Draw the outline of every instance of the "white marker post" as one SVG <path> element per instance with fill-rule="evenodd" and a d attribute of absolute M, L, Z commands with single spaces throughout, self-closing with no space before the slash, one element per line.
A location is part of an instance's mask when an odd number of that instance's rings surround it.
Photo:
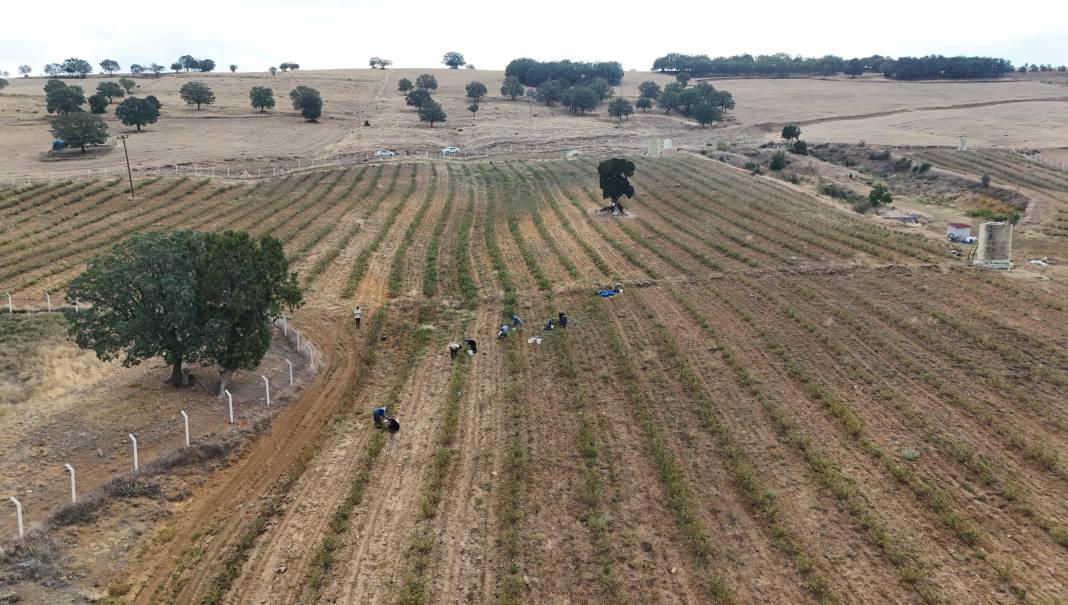
<path fill-rule="evenodd" d="M 8 305 L 9 309 L 9 313 L 13 313 L 13 307 L 11 294 L 8 292 L 6 293 L 7 297 Z"/>
<path fill-rule="evenodd" d="M 284 335 L 286 336 L 288 335 L 288 331 L 287 320 L 286 316 L 284 314 L 282 315 L 283 327 Z"/>
<path fill-rule="evenodd" d="M 289 373 L 289 383 L 291 387 L 294 384 L 293 375 L 293 365 L 291 361 L 287 359 L 285 360 L 288 365 Z"/>
<path fill-rule="evenodd" d="M 45 292 L 47 304 L 48 312 L 52 313 L 52 306 L 50 296 L 50 294 L 46 292 L 46 294 Z"/>
<path fill-rule="evenodd" d="M 233 405 L 232 398 L 232 394 L 227 390 L 223 390 L 228 399 L 229 419 L 229 424 L 234 424 Z"/>
<path fill-rule="evenodd" d="M 266 403 L 267 407 L 270 407 L 270 391 L 269 382 L 267 377 L 263 375 L 260 375 L 265 384 L 266 399 Z"/>
<path fill-rule="evenodd" d="M 10 497 L 9 500 L 15 504 L 16 510 L 16 514 L 18 535 L 21 540 L 24 536 L 24 530 L 23 519 L 22 506 L 18 499 L 14 497 Z"/>
<path fill-rule="evenodd" d="M 295 330 L 296 338 L 296 347 L 299 353 L 300 350 L 301 344 L 301 339 L 299 331 Z"/>
<path fill-rule="evenodd" d="M 180 413 L 183 419 L 185 439 L 185 446 L 188 447 L 190 446 L 189 421 L 187 413 L 183 410 L 181 410 Z"/>
<path fill-rule="evenodd" d="M 135 472 L 139 472 L 139 464 L 138 447 L 138 443 L 136 437 L 132 434 L 127 434 L 132 443 L 133 451 L 133 464 Z"/>
<path fill-rule="evenodd" d="M 76 481 L 75 470 L 71 464 L 67 463 L 65 466 L 66 470 L 69 472 L 70 476 L 71 500 L 72 504 L 77 502 Z"/>
<path fill-rule="evenodd" d="M 74 304 L 76 313 L 80 312 L 80 307 L 79 302 L 76 301 Z"/>

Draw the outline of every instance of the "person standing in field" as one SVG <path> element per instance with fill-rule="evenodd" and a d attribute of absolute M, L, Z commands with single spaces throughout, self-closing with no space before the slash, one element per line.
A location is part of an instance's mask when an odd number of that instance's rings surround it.
<path fill-rule="evenodd" d="M 362 314 L 360 307 L 356 306 L 353 312 L 355 324 L 355 329 L 360 329 Z"/>

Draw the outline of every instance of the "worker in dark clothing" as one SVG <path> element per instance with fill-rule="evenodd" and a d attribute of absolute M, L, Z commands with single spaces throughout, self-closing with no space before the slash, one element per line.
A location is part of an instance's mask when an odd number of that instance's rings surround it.
<path fill-rule="evenodd" d="M 400 430 L 400 426 L 399 422 L 394 417 L 389 417 L 386 423 L 386 427 L 389 432 L 394 433 Z"/>
<path fill-rule="evenodd" d="M 507 337 L 509 330 L 508 324 L 502 324 L 499 329 L 497 334 L 497 338 L 500 339 Z"/>
<path fill-rule="evenodd" d="M 551 331 L 555 329 L 555 320 L 551 317 L 546 323 L 546 324 L 544 329 L 547 331 Z"/>
<path fill-rule="evenodd" d="M 381 429 L 385 420 L 386 414 L 387 411 L 385 407 L 376 407 L 373 412 L 373 420 L 375 428 Z"/>
<path fill-rule="evenodd" d="M 461 348 L 460 344 L 455 342 L 451 342 L 449 346 L 449 352 L 452 359 L 456 358 Z"/>
<path fill-rule="evenodd" d="M 468 355 L 471 356 L 477 354 L 477 344 L 476 340 L 468 337 L 465 341 L 467 345 L 468 349 Z"/>
<path fill-rule="evenodd" d="M 513 315 L 511 319 L 512 319 L 512 328 L 516 329 L 520 328 L 523 324 L 522 319 L 517 315 Z"/>
<path fill-rule="evenodd" d="M 567 314 L 561 311 L 558 316 L 558 323 L 561 328 L 566 329 L 569 319 Z"/>

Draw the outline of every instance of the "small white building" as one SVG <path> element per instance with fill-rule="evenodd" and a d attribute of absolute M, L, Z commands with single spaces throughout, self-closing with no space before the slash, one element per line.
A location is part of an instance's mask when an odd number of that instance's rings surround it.
<path fill-rule="evenodd" d="M 955 241 L 964 241 L 971 236 L 971 225 L 966 223 L 948 223 L 946 227 L 946 238 Z"/>

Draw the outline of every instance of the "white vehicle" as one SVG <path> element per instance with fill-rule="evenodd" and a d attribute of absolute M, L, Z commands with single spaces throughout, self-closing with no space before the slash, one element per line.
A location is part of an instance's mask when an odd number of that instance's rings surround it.
<path fill-rule="evenodd" d="M 395 152 L 390 150 L 380 149 L 374 153 L 375 157 L 382 159 L 383 158 L 390 158 L 396 156 Z"/>
<path fill-rule="evenodd" d="M 456 155 L 460 152 L 459 148 L 454 146 L 450 146 L 441 150 L 441 155 L 446 156 Z"/>

